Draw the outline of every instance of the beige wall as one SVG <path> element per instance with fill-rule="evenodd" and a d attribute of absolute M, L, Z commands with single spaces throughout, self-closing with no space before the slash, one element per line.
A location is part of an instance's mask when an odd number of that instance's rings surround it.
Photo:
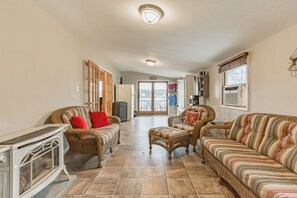
<path fill-rule="evenodd" d="M 249 52 L 249 112 L 263 112 L 293 115 L 297 116 L 297 78 L 291 77 L 288 71 L 288 66 L 289 58 L 297 47 L 297 24 L 288 29 L 281 32 L 246 50 L 244 50 Z M 220 107 L 221 89 L 221 75 L 219 75 L 217 66 L 213 66 L 206 69 L 210 74 L 210 96 L 206 103 L 214 107 L 217 113 L 217 120 L 232 119 L 236 118 L 237 116 L 247 112 L 227 109 Z"/>
<path fill-rule="evenodd" d="M 118 83 L 121 75 L 119 71 L 111 67 L 106 66 L 99 52 L 79 39 L 61 24 L 30 0 L 23 1 L 17 0 L 0 1 L 0 88 L 1 92 L 0 111 L 0 136 L 11 132 L 43 124 L 53 110 L 58 108 L 70 105 L 83 105 L 83 70 L 84 62 L 89 58 L 107 70 L 114 74 L 115 83 Z"/>

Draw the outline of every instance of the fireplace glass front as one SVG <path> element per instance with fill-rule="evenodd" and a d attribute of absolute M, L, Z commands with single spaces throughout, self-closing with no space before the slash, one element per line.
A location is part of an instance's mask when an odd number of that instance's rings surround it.
<path fill-rule="evenodd" d="M 21 195 L 25 193 L 33 187 L 37 185 L 41 180 L 54 171 L 59 167 L 59 142 L 56 140 L 51 140 L 36 148 L 26 155 L 21 162 L 20 167 L 20 187 L 19 191 Z"/>

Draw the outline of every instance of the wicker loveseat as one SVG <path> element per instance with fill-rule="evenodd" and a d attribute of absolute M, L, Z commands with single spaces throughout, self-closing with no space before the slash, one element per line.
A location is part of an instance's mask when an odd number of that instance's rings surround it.
<path fill-rule="evenodd" d="M 80 106 L 72 106 L 57 110 L 51 114 L 51 123 L 65 123 L 69 124 L 69 128 L 65 133 L 67 139 L 70 146 L 69 153 L 74 153 L 91 154 L 98 155 L 98 167 L 101 168 L 102 166 L 103 155 L 109 148 L 112 153 L 112 148 L 116 143 L 120 144 L 120 119 L 116 116 L 108 116 L 108 118 L 111 123 L 112 124 L 101 128 L 92 128 L 92 124 L 90 120 L 89 109 L 88 107 Z M 83 116 L 87 122 L 90 129 L 74 129 L 71 124 L 70 120 L 72 116 Z"/>
<path fill-rule="evenodd" d="M 200 129 L 209 122 L 213 121 L 215 118 L 215 112 L 212 107 L 205 105 L 198 105 L 194 106 L 189 107 L 179 115 L 177 116 L 172 116 L 168 118 L 168 126 L 185 130 L 190 133 L 191 138 L 190 142 L 193 146 L 193 150 L 195 153 L 196 149 L 195 146 L 196 148 L 197 141 L 200 136 Z M 187 111 L 192 111 L 201 113 L 200 114 L 200 119 L 194 124 L 196 125 L 190 125 L 186 123 L 186 117 Z"/>
<path fill-rule="evenodd" d="M 271 114 L 260 114 L 245 114 L 240 116 L 234 121 L 228 124 L 221 126 L 216 125 L 212 126 L 206 126 L 201 129 L 202 153 L 203 160 L 208 161 L 214 168 L 219 177 L 231 184 L 241 197 L 297 197 L 297 117 Z M 209 130 L 216 128 L 224 129 L 230 133 L 226 137 L 208 137 L 203 135 Z"/>

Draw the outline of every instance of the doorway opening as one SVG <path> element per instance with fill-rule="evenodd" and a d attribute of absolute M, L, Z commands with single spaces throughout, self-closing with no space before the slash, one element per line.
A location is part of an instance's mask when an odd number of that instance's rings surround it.
<path fill-rule="evenodd" d="M 139 115 L 147 115 L 164 114 L 168 114 L 168 82 L 166 81 L 139 81 L 138 84 L 138 111 Z"/>

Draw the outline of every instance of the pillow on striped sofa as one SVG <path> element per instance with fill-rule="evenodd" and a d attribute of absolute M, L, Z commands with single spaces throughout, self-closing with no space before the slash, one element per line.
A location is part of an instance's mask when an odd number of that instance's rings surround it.
<path fill-rule="evenodd" d="M 269 119 L 267 128 L 265 132 L 263 140 L 260 145 L 259 149 L 261 153 L 277 161 L 290 169 L 296 173 L 297 173 L 297 123 L 295 122 L 281 120 L 273 117 Z"/>
<path fill-rule="evenodd" d="M 73 107 L 73 108 L 66 110 L 62 115 L 62 119 L 64 123 L 69 124 L 69 128 L 73 128 L 72 123 L 71 125 L 71 120 L 72 116 L 80 116 L 84 117 L 87 123 L 89 128 L 92 128 L 92 124 L 91 124 L 89 112 L 88 107 Z"/>
<path fill-rule="evenodd" d="M 268 122 L 269 116 L 267 116 L 259 114 L 246 114 L 239 116 L 235 121 L 232 126 L 228 137 L 233 140 L 235 140 L 246 145 L 247 146 L 257 151 L 258 151 L 259 146 L 264 134 L 264 132 Z"/>

